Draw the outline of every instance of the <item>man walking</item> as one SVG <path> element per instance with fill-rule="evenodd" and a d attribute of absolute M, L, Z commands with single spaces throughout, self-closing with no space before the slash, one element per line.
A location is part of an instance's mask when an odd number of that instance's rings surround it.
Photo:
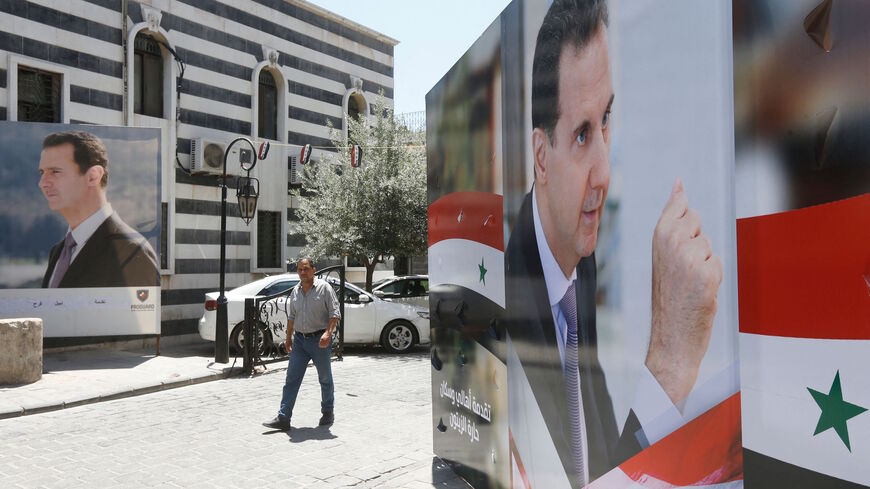
<path fill-rule="evenodd" d="M 301 281 L 291 292 L 287 302 L 288 317 L 286 343 L 286 348 L 290 356 L 280 407 L 277 416 L 271 420 L 263 423 L 266 427 L 285 431 L 290 429 L 292 412 L 309 360 L 313 361 L 318 373 L 322 396 L 321 407 L 322 415 L 318 425 L 331 425 L 334 420 L 334 388 L 331 369 L 331 344 L 332 334 L 340 318 L 339 305 L 334 291 L 327 281 L 313 277 L 316 270 L 311 259 L 306 257 L 298 260 L 296 269 Z"/>

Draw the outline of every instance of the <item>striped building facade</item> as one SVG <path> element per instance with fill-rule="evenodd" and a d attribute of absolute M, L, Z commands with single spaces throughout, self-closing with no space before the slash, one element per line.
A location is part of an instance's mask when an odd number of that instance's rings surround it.
<path fill-rule="evenodd" d="M 231 181 L 228 196 L 226 288 L 232 288 L 267 274 L 284 272 L 286 259 L 295 259 L 305 242 L 294 211 L 298 203 L 287 191 L 296 181 L 295 160 L 300 144 L 313 144 L 315 158 L 330 145 L 328 124 L 346 131 L 346 118 L 367 110 L 381 92 L 390 104 L 393 97 L 393 51 L 397 41 L 307 2 L 297 0 L 0 0 L 0 120 L 27 120 L 19 104 L 25 77 L 42 76 L 53 81 L 59 96 L 56 122 L 160 128 L 163 142 L 162 193 L 164 229 L 162 233 L 162 336 L 196 335 L 205 292 L 216 290 L 219 282 L 220 196 L 217 175 L 192 171 L 191 148 L 210 141 L 225 145 L 239 136 L 272 141 L 271 155 L 251 172 L 261 183 L 257 218 L 247 226 L 240 218 Z M 227 172 L 239 174 L 238 164 L 230 161 Z"/>

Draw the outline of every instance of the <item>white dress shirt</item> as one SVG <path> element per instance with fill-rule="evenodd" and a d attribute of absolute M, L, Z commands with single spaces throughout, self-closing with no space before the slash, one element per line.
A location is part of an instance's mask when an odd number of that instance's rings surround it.
<path fill-rule="evenodd" d="M 643 365 L 632 405 L 632 409 L 641 425 L 647 443 L 651 445 L 683 425 L 686 421 L 647 367 Z M 532 194 L 534 228 L 551 310 L 555 325 L 563 372 L 565 367 L 564 353 L 567 336 L 567 320 L 558 305 L 573 280 L 578 280 L 575 266 L 572 270 L 570 277 L 566 277 L 558 265 L 547 241 L 541 225 L 534 186 Z M 588 453 L 585 436 L 583 442 L 584 453 Z M 645 445 L 641 440 L 641 446 Z"/>

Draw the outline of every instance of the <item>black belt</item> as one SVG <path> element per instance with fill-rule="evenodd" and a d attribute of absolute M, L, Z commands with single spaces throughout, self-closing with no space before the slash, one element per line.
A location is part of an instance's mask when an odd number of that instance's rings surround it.
<path fill-rule="evenodd" d="M 326 330 L 322 329 L 317 331 L 309 333 L 296 332 L 296 334 L 300 335 L 304 338 L 321 337 Z"/>

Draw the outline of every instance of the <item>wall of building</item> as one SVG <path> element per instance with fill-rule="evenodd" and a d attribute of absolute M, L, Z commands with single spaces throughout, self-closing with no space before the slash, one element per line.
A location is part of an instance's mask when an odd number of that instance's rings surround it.
<path fill-rule="evenodd" d="M 252 174 L 261 180 L 259 209 L 281 212 L 281 262 L 295 258 L 305 241 L 294 209 L 298 203 L 287 194 L 289 172 L 287 156 L 298 154 L 298 145 L 330 146 L 327 122 L 342 129 L 349 95 L 361 95 L 369 105 L 381 91 L 389 102 L 393 96 L 393 49 L 397 41 L 301 0 L 64 0 L 11 0 L 0 2 L 0 120 L 16 120 L 16 92 L 10 88 L 18 64 L 63 74 L 66 90 L 62 122 L 161 127 L 164 141 L 162 195 L 168 211 L 167 261 L 162 280 L 162 333 L 165 337 L 197 333 L 197 321 L 202 313 L 204 292 L 216 290 L 219 284 L 220 198 L 217 176 L 191 174 L 179 167 L 189 168 L 191 140 L 202 138 L 227 143 L 239 136 L 256 137 L 258 77 L 261 69 L 271 70 L 279 86 L 279 134 L 268 160 L 259 163 Z M 164 119 L 135 114 L 128 99 L 133 89 L 132 52 L 123 39 L 132 39 L 139 31 L 169 45 L 186 64 L 177 101 L 174 80 L 180 69 L 164 47 Z M 257 266 L 257 219 L 248 226 L 239 218 L 233 190 L 229 191 L 227 228 L 227 289 L 237 286 L 268 273 L 279 273 L 284 269 Z M 125 97 L 125 70 L 129 80 Z"/>

